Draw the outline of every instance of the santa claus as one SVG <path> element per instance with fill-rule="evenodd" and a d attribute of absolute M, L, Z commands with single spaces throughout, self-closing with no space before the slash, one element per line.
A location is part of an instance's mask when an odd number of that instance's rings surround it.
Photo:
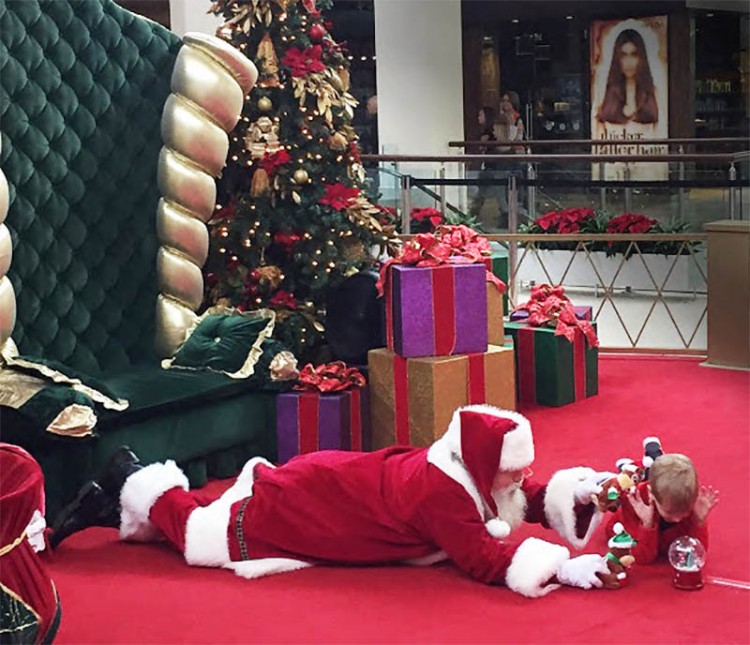
<path fill-rule="evenodd" d="M 428 448 L 396 446 L 369 453 L 323 451 L 302 455 L 277 468 L 263 458 L 250 459 L 232 486 L 214 502 L 202 506 L 188 489 L 188 479 L 173 461 L 143 466 L 127 449 L 118 453 L 100 481 L 90 483 L 57 521 L 52 542 L 56 544 L 72 533 L 107 518 L 110 510 L 118 510 L 121 540 L 149 540 L 163 537 L 181 551 L 189 565 L 227 568 L 244 577 L 253 578 L 324 564 L 353 565 L 399 563 L 426 565 L 448 559 L 481 583 L 502 584 L 525 596 L 540 597 L 564 584 L 587 589 L 603 586 L 599 575 L 609 572 L 604 558 L 594 553 L 571 558 L 568 548 L 532 537 L 519 541 L 509 536 L 522 521 L 539 523 L 554 530 L 576 547 L 584 546 L 601 517 L 591 498 L 601 491 L 599 483 L 612 475 L 581 467 L 557 471 L 545 486 L 524 477 L 535 456 L 530 422 L 520 414 L 480 404 L 457 409 L 445 435 Z"/>

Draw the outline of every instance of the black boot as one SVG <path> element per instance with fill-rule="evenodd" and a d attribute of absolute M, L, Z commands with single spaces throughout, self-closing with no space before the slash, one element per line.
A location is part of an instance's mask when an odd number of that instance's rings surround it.
<path fill-rule="evenodd" d="M 143 467 L 136 455 L 126 447 L 121 447 L 113 455 L 98 479 L 87 482 L 80 490 L 76 498 L 61 511 L 53 523 L 50 544 L 54 548 L 72 534 L 93 526 L 118 528 L 120 520 L 120 506 L 119 502 L 120 492 L 125 481 L 129 476 Z"/>

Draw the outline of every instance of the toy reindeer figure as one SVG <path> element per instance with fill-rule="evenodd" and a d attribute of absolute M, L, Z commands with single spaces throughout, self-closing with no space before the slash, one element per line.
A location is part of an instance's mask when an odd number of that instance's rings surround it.
<path fill-rule="evenodd" d="M 602 490 L 594 500 L 598 508 L 603 512 L 613 512 L 617 510 L 621 504 L 622 495 L 635 486 L 639 479 L 633 477 L 628 471 L 623 470 L 611 478 L 601 483 Z"/>
<path fill-rule="evenodd" d="M 633 546 L 637 543 L 625 529 L 623 525 L 618 522 L 613 527 L 615 534 L 608 542 L 609 552 L 605 555 L 609 570 L 609 574 L 599 574 L 602 580 L 605 588 L 612 589 L 617 589 L 627 582 L 627 571 L 633 564 L 635 560 L 631 552 Z"/>

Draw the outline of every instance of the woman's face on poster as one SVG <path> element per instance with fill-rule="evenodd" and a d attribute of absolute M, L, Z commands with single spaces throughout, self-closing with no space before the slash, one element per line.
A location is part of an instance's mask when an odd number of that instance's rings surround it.
<path fill-rule="evenodd" d="M 625 42 L 621 47 L 619 52 L 620 60 L 620 67 L 622 72 L 626 79 L 630 79 L 635 78 L 639 68 L 640 62 L 640 54 L 635 44 L 631 42 Z"/>

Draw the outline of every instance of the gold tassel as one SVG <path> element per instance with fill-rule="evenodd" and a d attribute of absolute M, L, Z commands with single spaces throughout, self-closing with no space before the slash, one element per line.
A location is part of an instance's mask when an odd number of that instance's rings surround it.
<path fill-rule="evenodd" d="M 277 87 L 280 83 L 278 75 L 279 69 L 279 60 L 276 54 L 269 31 L 263 37 L 258 46 L 256 58 L 261 59 L 260 74 L 261 78 L 257 84 L 262 87 Z"/>
<path fill-rule="evenodd" d="M 251 196 L 256 197 L 267 194 L 270 189 L 269 182 L 269 178 L 266 170 L 262 168 L 258 168 L 255 172 L 253 176 L 251 188 Z"/>

